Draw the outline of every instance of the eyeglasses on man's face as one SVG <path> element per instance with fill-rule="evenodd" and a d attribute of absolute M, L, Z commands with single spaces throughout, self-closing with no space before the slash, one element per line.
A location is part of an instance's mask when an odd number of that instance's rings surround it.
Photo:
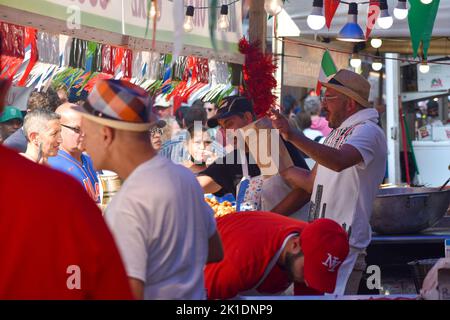
<path fill-rule="evenodd" d="M 69 129 L 77 134 L 82 134 L 82 132 L 80 128 L 78 127 L 74 127 L 62 124 L 60 125 L 63 127 Z"/>
<path fill-rule="evenodd" d="M 320 102 L 323 104 L 327 104 L 329 100 L 330 101 L 333 101 L 340 97 L 338 96 L 320 96 Z"/>
<path fill-rule="evenodd" d="M 161 128 L 152 128 L 151 130 L 150 128 L 150 133 L 152 136 L 157 134 L 162 135 L 163 133 L 163 129 Z"/>

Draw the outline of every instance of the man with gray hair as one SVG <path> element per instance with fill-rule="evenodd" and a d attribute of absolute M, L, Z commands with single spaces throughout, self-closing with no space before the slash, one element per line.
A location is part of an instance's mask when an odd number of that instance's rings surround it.
<path fill-rule="evenodd" d="M 328 122 L 325 118 L 321 116 L 321 105 L 319 97 L 315 96 L 308 96 L 304 102 L 304 110 L 311 115 L 311 124 L 310 129 L 320 131 L 325 138 L 328 134 L 333 130 L 329 127 Z"/>
<path fill-rule="evenodd" d="M 61 135 L 60 115 L 46 109 L 37 109 L 32 111 L 25 116 L 23 130 L 28 143 L 27 146 L 26 152 L 20 154 L 34 162 L 42 164 L 47 164 L 48 158 L 57 155 L 62 140 Z"/>

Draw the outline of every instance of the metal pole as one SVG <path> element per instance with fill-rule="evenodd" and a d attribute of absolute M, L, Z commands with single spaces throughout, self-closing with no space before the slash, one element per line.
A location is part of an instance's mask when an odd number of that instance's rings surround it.
<path fill-rule="evenodd" d="M 388 182 L 394 184 L 399 183 L 401 178 L 400 174 L 399 129 L 399 112 L 398 97 L 400 93 L 400 65 L 398 60 L 392 60 L 394 59 L 398 59 L 399 55 L 395 53 L 386 53 L 386 68 L 386 121 L 388 156 Z"/>

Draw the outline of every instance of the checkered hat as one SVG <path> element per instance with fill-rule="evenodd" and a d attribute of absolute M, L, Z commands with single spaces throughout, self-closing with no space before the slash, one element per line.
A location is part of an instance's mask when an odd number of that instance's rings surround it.
<path fill-rule="evenodd" d="M 83 116 L 95 122 L 117 129 L 131 131 L 148 131 L 151 127 L 156 126 L 160 127 L 165 125 L 164 121 L 159 121 L 151 111 L 151 98 L 144 89 L 127 81 L 121 80 L 101 80 L 97 82 L 82 108 L 77 110 L 81 112 Z"/>

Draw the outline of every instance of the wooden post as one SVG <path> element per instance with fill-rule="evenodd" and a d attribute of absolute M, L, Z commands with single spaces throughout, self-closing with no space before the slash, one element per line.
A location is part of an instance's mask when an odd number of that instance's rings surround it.
<path fill-rule="evenodd" d="M 257 41 L 259 41 L 262 52 L 265 53 L 266 49 L 267 20 L 267 15 L 264 8 L 264 0 L 250 0 L 249 17 L 249 39 L 250 43 Z"/>

